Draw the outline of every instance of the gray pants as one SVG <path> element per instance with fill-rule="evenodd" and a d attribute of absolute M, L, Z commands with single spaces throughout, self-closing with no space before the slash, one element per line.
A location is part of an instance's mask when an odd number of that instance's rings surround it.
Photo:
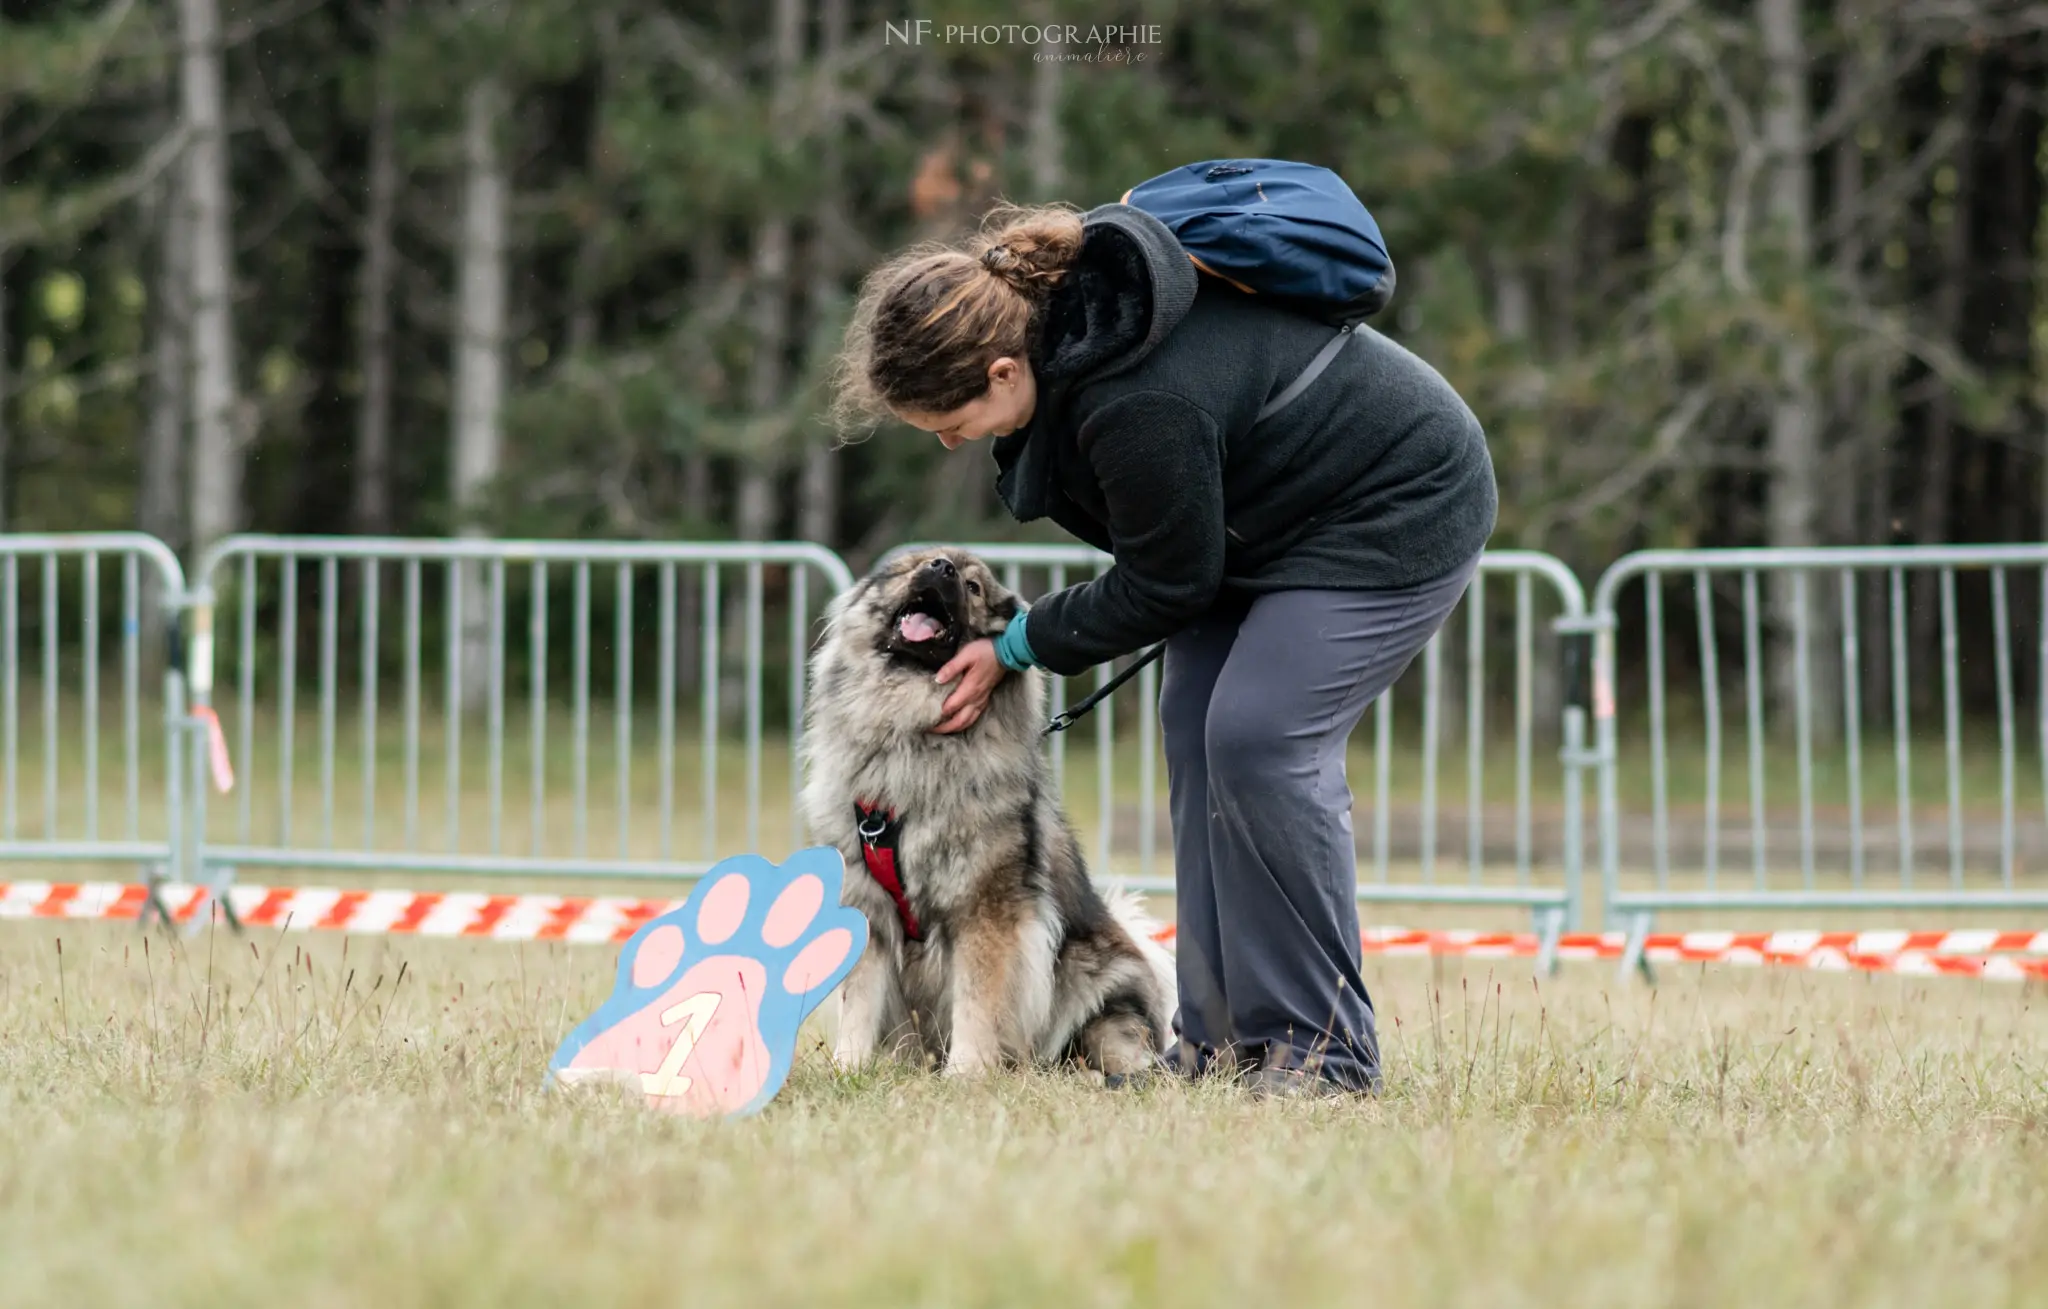
<path fill-rule="evenodd" d="M 1228 598 L 1168 642 L 1159 697 L 1168 776 L 1178 905 L 1179 1064 L 1205 1066 L 1227 1051 L 1232 1062 L 1293 1068 L 1315 1058 L 1324 1076 L 1351 1087 L 1377 1089 L 1381 1070 L 1372 1003 L 1361 978 L 1355 852 L 1345 761 L 1347 739 L 1369 704 L 1393 684 L 1453 612 L 1478 566 L 1477 556 L 1444 578 L 1400 591 L 1299 590 Z"/>

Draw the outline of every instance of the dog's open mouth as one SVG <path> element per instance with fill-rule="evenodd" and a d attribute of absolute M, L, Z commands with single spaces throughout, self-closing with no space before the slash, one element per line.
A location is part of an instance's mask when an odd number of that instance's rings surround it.
<path fill-rule="evenodd" d="M 921 586 L 907 598 L 889 626 L 889 650 L 916 662 L 938 668 L 961 646 L 961 621 L 941 586 Z"/>
<path fill-rule="evenodd" d="M 910 644 L 922 644 L 942 639 L 946 634 L 948 627 L 947 620 L 920 610 L 906 611 L 899 619 L 897 629 L 900 637 Z"/>
<path fill-rule="evenodd" d="M 923 653 L 957 644 L 957 619 L 951 607 L 936 588 L 924 587 L 914 593 L 896 615 L 893 627 L 896 643 Z"/>

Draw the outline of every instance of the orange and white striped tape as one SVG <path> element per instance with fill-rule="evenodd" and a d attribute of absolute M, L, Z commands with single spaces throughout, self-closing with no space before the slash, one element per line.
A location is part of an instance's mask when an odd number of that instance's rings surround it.
<path fill-rule="evenodd" d="M 1642 955 L 1652 964 L 1701 962 L 1788 966 L 1823 971 L 1860 971 L 1918 975 L 1973 976 L 1993 980 L 2048 980 L 2048 933 L 2006 932 L 1992 930 L 1824 932 L 1803 930 L 1754 933 L 1719 931 L 1649 934 Z M 1367 928 L 1362 935 L 1366 954 L 1483 957 L 1532 957 L 1540 953 L 1540 940 L 1534 933 L 1496 933 L 1454 930 L 1423 931 L 1394 928 Z M 1624 933 L 1564 934 L 1556 947 L 1559 959 L 1619 960 L 1625 952 Z"/>
<path fill-rule="evenodd" d="M 623 943 L 646 921 L 679 905 L 682 901 L 610 897 L 306 888 L 274 888 L 237 884 L 227 889 L 228 905 L 245 926 L 297 931 L 334 930 L 357 933 L 479 938 L 511 941 L 552 940 L 593 943 Z M 136 920 L 147 902 L 147 888 L 141 884 L 20 882 L 0 884 L 0 918 Z M 164 884 L 157 889 L 160 902 L 174 920 L 187 923 L 209 911 L 209 888 L 187 884 Z"/>
<path fill-rule="evenodd" d="M 621 944 L 647 921 L 684 903 L 674 899 L 254 886 L 239 884 L 227 888 L 228 903 L 243 925 L 274 930 L 343 932 L 474 939 Z M 1649 935 L 1643 955 L 1652 963 L 1715 962 L 2013 980 L 2048 979 L 2048 933 L 1986 930 L 1821 932 L 1794 930 L 1769 932 L 1700 931 Z M 115 882 L 61 883 L 26 881 L 0 884 L 0 919 L 136 920 L 147 900 L 147 887 Z M 1382 926 L 1362 931 L 1364 953 L 1390 956 L 1535 957 L 1541 941 L 1534 933 L 1451 929 L 1427 930 Z M 1625 950 L 1623 933 L 1565 934 L 1558 943 L 1559 959 L 1617 960 Z M 194 884 L 163 884 L 157 893 L 172 919 L 186 923 L 208 912 L 210 891 Z M 1156 936 L 1170 946 L 1176 932 L 1167 925 Z"/>

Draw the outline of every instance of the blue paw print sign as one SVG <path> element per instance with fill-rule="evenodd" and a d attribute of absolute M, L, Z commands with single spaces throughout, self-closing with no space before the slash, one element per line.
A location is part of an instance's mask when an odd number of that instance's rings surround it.
<path fill-rule="evenodd" d="M 549 1062 L 550 1075 L 563 1084 L 602 1079 L 635 1088 L 657 1110 L 702 1117 L 751 1115 L 771 1101 L 787 1079 L 801 1022 L 844 980 L 868 942 L 864 915 L 839 903 L 845 861 L 829 846 L 800 851 L 781 866 L 753 854 L 723 860 L 702 877 L 685 904 L 647 922 L 622 946 L 613 994 L 568 1035 Z"/>

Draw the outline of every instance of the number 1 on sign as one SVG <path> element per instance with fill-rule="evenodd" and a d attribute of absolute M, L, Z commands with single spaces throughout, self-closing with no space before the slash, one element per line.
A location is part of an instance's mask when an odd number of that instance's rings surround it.
<path fill-rule="evenodd" d="M 715 992 L 705 992 L 691 997 L 663 1011 L 659 1018 L 664 1029 L 682 1023 L 682 1030 L 671 1045 L 659 1068 L 654 1073 L 641 1073 L 640 1079 L 643 1092 L 655 1096 L 679 1096 L 687 1093 L 693 1080 L 681 1074 L 681 1068 L 695 1048 L 722 1002 L 723 996 Z"/>

